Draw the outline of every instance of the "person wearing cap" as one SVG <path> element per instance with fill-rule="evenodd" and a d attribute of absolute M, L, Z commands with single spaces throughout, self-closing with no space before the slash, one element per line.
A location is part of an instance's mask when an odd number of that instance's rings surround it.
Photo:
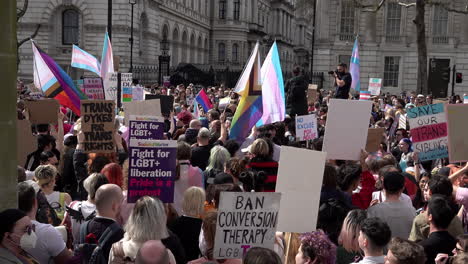
<path fill-rule="evenodd" d="M 40 263 L 24 250 L 30 249 L 35 247 L 37 241 L 37 237 L 34 230 L 35 226 L 31 224 L 31 219 L 23 212 L 17 209 L 8 209 L 0 212 L 0 263 L 25 264 L 25 263 L 36 264 Z"/>

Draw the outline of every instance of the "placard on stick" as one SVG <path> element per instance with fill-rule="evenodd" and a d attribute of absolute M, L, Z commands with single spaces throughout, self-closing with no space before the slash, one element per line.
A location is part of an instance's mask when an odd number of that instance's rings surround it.
<path fill-rule="evenodd" d="M 103 83 L 101 78 L 84 78 L 83 85 L 83 90 L 90 100 L 104 100 L 105 98 L 104 92 Z"/>
<path fill-rule="evenodd" d="M 314 139 L 318 137 L 317 126 L 317 119 L 315 115 L 311 114 L 312 115 L 296 116 L 296 136 L 299 140 L 303 141 L 304 140 L 310 140 Z"/>
<path fill-rule="evenodd" d="M 365 148 L 370 119 L 371 115 L 372 103 L 371 101 L 356 101 L 337 99 L 331 99 L 327 116 L 327 120 L 323 145 L 323 151 L 328 153 L 327 159 L 352 160 L 359 160 L 360 156 L 361 150 Z"/>
<path fill-rule="evenodd" d="M 174 198 L 174 182 L 176 171 L 176 162 L 177 142 L 170 140 L 136 140 L 130 140 L 129 156 L 128 195 L 127 199 L 128 203 L 135 203 L 140 197 L 147 196 L 158 197 L 164 203 L 172 203 Z"/>
<path fill-rule="evenodd" d="M 309 84 L 307 92 L 307 98 L 308 104 L 312 104 L 313 105 L 317 99 L 318 90 L 318 86 L 314 84 Z"/>
<path fill-rule="evenodd" d="M 170 95 L 158 95 L 149 94 L 145 95 L 145 100 L 149 100 L 160 99 L 161 109 L 161 113 L 167 116 L 169 115 L 173 108 L 174 100 L 174 96 Z"/>
<path fill-rule="evenodd" d="M 440 103 L 439 104 L 435 104 L 417 107 L 408 109 L 407 116 L 410 126 L 410 130 L 413 143 L 413 150 L 418 153 L 419 160 L 424 161 L 448 157 L 447 117 L 444 111 L 444 104 Z"/>
<path fill-rule="evenodd" d="M 467 139 L 468 123 L 466 122 L 468 114 L 468 105 L 464 104 L 465 105 L 456 104 L 458 105 L 446 105 L 445 108 L 447 115 L 448 137 L 448 147 L 450 162 L 461 162 L 468 161 L 468 141 Z"/>
<path fill-rule="evenodd" d="M 84 152 L 109 153 L 115 152 L 114 143 L 114 137 L 115 127 L 114 123 L 115 119 L 115 102 L 110 100 L 81 100 L 81 123 L 82 121 L 81 127 L 85 137 L 84 146 Z"/>
<path fill-rule="evenodd" d="M 25 101 L 25 106 L 29 113 L 29 121 L 33 124 L 57 124 L 58 120 L 59 105 L 58 100 L 46 98 L 48 99 L 43 99 L 35 101 Z"/>
<path fill-rule="evenodd" d="M 281 193 L 270 193 L 260 192 L 256 193 L 248 192 L 222 192 L 220 196 L 220 203 L 218 208 L 217 223 L 214 248 L 213 256 L 217 259 L 242 259 L 247 251 L 253 247 L 259 247 L 273 249 L 280 205 Z"/>
<path fill-rule="evenodd" d="M 147 140 L 159 140 L 163 139 L 164 127 L 164 118 L 160 117 L 145 116 L 141 116 L 131 115 L 129 123 L 129 130 L 130 132 L 129 139 L 132 140 L 146 139 Z"/>
<path fill-rule="evenodd" d="M 365 148 L 367 152 L 375 152 L 379 150 L 385 128 L 369 128 L 368 131 L 368 135 L 367 139 L 366 148 Z"/>
<path fill-rule="evenodd" d="M 278 176 L 275 191 L 282 193 L 281 205 L 278 222 L 278 230 L 284 232 L 294 232 L 299 233 L 310 232 L 316 229 L 316 225 L 318 214 L 319 202 L 326 156 L 326 152 L 321 152 L 284 146 L 281 146 L 281 156 L 279 164 Z M 296 173 L 299 171 L 303 173 Z"/>
<path fill-rule="evenodd" d="M 31 129 L 31 123 L 27 120 L 17 120 L 17 157 L 18 165 L 24 167 L 27 159 L 27 155 L 38 149 L 37 148 L 37 139 L 33 135 Z"/>
<path fill-rule="evenodd" d="M 128 126 L 129 124 L 130 115 L 153 116 L 162 116 L 161 112 L 161 108 L 159 99 L 155 100 L 126 102 L 122 103 L 124 110 L 125 115 L 124 118 L 125 125 Z"/>

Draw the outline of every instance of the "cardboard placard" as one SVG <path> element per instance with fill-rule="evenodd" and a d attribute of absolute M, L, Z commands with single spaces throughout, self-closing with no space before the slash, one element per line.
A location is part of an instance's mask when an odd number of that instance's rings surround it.
<path fill-rule="evenodd" d="M 60 105 L 58 101 L 54 99 L 43 99 L 35 101 L 25 101 L 25 107 L 29 113 L 29 121 L 33 124 L 57 124 L 58 120 L 58 114 Z"/>
<path fill-rule="evenodd" d="M 367 141 L 365 150 L 370 153 L 370 152 L 374 152 L 378 151 L 382 142 L 382 138 L 385 131 L 385 128 L 369 128 L 368 131 Z"/>
<path fill-rule="evenodd" d="M 31 123 L 27 120 L 17 120 L 17 138 L 16 136 L 17 144 L 17 159 L 18 165 L 22 167 L 26 167 L 25 165 L 27 159 L 27 155 L 37 150 L 37 139 L 32 133 L 31 127 Z"/>
<path fill-rule="evenodd" d="M 153 116 L 162 116 L 161 111 L 160 101 L 158 100 L 151 100 L 147 101 L 140 101 L 126 102 L 122 103 L 122 105 L 124 109 L 125 117 L 124 115 L 124 120 L 125 126 L 128 126 L 129 124 L 130 115 Z"/>
<path fill-rule="evenodd" d="M 380 95 L 382 84 L 382 79 L 378 78 L 370 78 L 369 82 L 369 86 L 368 91 L 372 92 L 371 93 L 371 95 Z"/>
<path fill-rule="evenodd" d="M 309 84 L 307 92 L 307 97 L 308 105 L 313 104 L 311 105 L 315 104 L 316 101 L 318 96 L 318 85 L 313 84 Z"/>
<path fill-rule="evenodd" d="M 301 141 L 314 139 L 318 137 L 317 126 L 317 119 L 315 115 L 311 114 L 312 115 L 296 116 L 296 137 Z"/>
<path fill-rule="evenodd" d="M 468 123 L 466 122 L 468 114 L 468 105 L 463 104 L 463 105 L 458 104 L 456 105 L 446 105 L 445 108 L 447 116 L 448 138 L 448 147 L 450 162 L 463 162 L 468 161 L 468 141 L 466 135 L 467 135 L 466 131 L 468 131 Z"/>
<path fill-rule="evenodd" d="M 84 134 L 85 138 L 83 143 L 85 152 L 104 153 L 111 153 L 116 151 L 114 146 L 115 120 L 115 102 L 110 100 L 81 100 L 81 128 Z"/>
<path fill-rule="evenodd" d="M 144 88 L 141 86 L 135 86 L 132 91 L 133 95 L 132 96 L 133 101 L 143 101 L 144 99 Z"/>
<path fill-rule="evenodd" d="M 168 95 L 156 95 L 149 94 L 145 95 L 145 100 L 149 100 L 160 99 L 161 108 L 161 112 L 162 114 L 167 116 L 170 115 L 170 114 L 173 109 L 174 100 L 174 96 Z"/>
<path fill-rule="evenodd" d="M 275 235 L 278 219 L 278 215 L 280 207 L 281 193 L 272 193 L 260 192 L 256 193 L 248 192 L 221 192 L 220 197 L 220 203 L 218 209 L 216 232 L 215 239 L 213 257 L 216 259 L 242 259 L 247 251 L 253 247 L 259 247 L 273 249 L 275 241 Z"/>
<path fill-rule="evenodd" d="M 129 140 L 138 140 L 142 139 L 151 140 L 159 140 L 163 139 L 164 127 L 164 118 L 160 117 L 145 116 L 141 116 L 131 115 L 129 122 Z"/>
<path fill-rule="evenodd" d="M 132 81 L 133 83 L 132 73 L 121 73 L 121 88 L 122 94 L 121 101 L 124 102 L 129 102 L 133 101 L 133 94 Z"/>
<path fill-rule="evenodd" d="M 107 73 L 105 78 L 104 81 L 104 90 L 105 100 L 112 100 L 116 102 L 117 101 L 118 93 L 117 91 L 118 87 L 118 73 L 116 72 L 114 73 Z"/>
<path fill-rule="evenodd" d="M 87 95 L 90 100 L 105 100 L 104 91 L 102 80 L 101 78 L 85 78 L 83 82 L 83 92 Z"/>
<path fill-rule="evenodd" d="M 147 196 L 158 197 L 164 203 L 172 203 L 174 198 L 174 183 L 176 171 L 176 160 L 177 142 L 170 140 L 131 140 L 129 146 L 129 164 L 128 187 L 128 194 L 127 199 L 128 203 L 135 203 L 140 197 Z"/>
<path fill-rule="evenodd" d="M 281 146 L 281 155 L 276 186 L 276 192 L 282 193 L 281 204 L 278 223 L 278 230 L 284 232 L 295 232 L 299 233 L 310 232 L 316 229 L 321 188 L 326 157 L 327 153 L 291 147 Z M 306 172 L 308 173 L 295 173 L 298 171 Z"/>
<path fill-rule="evenodd" d="M 448 144 L 447 117 L 444 108 L 444 104 L 440 103 L 438 104 L 434 104 L 412 108 L 407 110 L 407 117 L 410 125 L 410 129 L 414 152 L 418 152 L 418 157 L 420 161 L 434 160 L 435 159 L 444 158 L 448 156 L 448 152 L 447 148 Z"/>
<path fill-rule="evenodd" d="M 365 148 L 367 140 L 367 136 L 371 114 L 372 105 L 372 101 L 363 101 L 336 99 L 331 99 L 327 116 L 327 120 L 323 145 L 323 151 L 328 153 L 327 157 L 328 159 L 351 160 L 359 160 L 361 152 L 361 150 Z"/>

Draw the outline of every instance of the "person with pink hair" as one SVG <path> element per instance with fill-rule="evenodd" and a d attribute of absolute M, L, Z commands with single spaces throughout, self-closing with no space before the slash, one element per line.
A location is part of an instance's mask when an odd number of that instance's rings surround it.
<path fill-rule="evenodd" d="M 301 243 L 295 260 L 297 264 L 334 264 L 336 261 L 336 247 L 322 230 L 317 231 L 303 234 L 300 237 Z"/>

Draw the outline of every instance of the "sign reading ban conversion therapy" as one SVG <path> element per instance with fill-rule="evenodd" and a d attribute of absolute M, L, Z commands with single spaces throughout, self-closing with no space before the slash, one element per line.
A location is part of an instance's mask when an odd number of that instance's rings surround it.
<path fill-rule="evenodd" d="M 448 157 L 448 151 L 447 147 L 448 143 L 447 120 L 444 110 L 444 105 L 440 102 L 439 104 L 435 104 L 417 107 L 416 108 L 408 109 L 407 116 L 411 130 L 410 130 L 413 143 L 413 150 L 418 153 L 419 160 L 424 161 Z"/>
<path fill-rule="evenodd" d="M 84 140 L 83 144 L 85 152 L 108 153 L 115 152 L 114 145 L 114 140 L 115 124 L 114 126 L 115 117 L 114 113 L 115 105 L 114 101 L 98 100 L 81 100 L 81 114 L 82 112 L 81 120 L 82 124 L 81 125 L 84 136 Z"/>
<path fill-rule="evenodd" d="M 273 249 L 280 205 L 281 193 L 248 193 L 222 192 L 220 198 L 220 203 L 218 211 L 214 250 L 213 256 L 217 259 L 242 259 L 246 252 L 253 247 L 260 247 Z"/>

